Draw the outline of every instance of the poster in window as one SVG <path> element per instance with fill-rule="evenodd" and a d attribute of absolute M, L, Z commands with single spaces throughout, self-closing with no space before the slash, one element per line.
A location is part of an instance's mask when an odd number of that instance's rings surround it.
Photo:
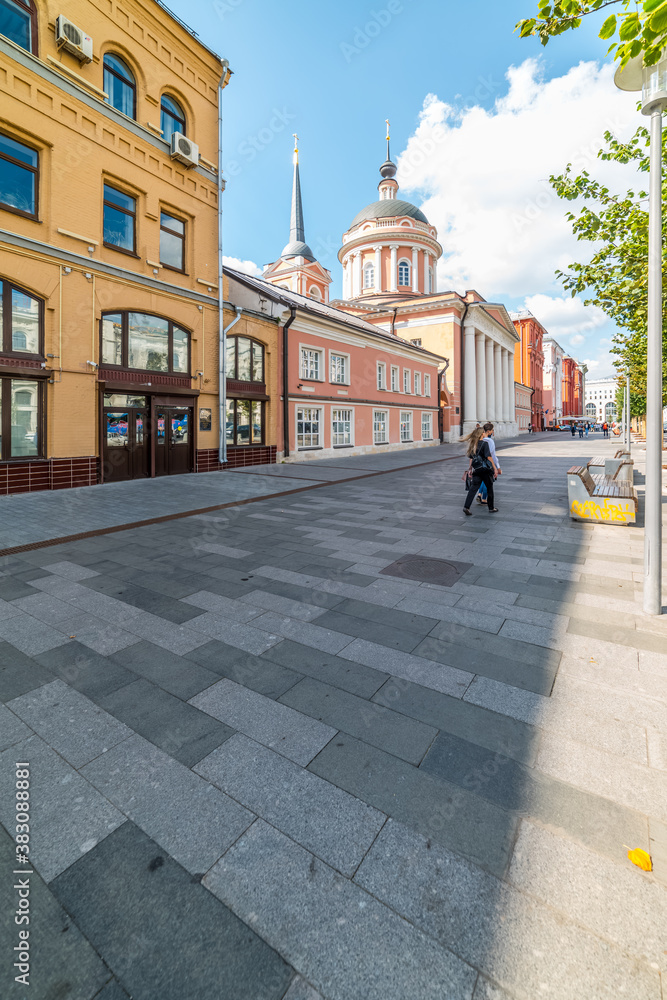
<path fill-rule="evenodd" d="M 199 413 L 199 423 L 200 431 L 210 431 L 212 427 L 212 412 L 211 408 L 200 408 Z"/>

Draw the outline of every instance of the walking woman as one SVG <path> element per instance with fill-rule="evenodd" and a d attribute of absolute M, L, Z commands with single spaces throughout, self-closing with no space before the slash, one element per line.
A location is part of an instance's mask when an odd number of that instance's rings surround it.
<path fill-rule="evenodd" d="M 488 513 L 496 513 L 498 509 L 494 505 L 494 494 L 493 483 L 498 471 L 492 456 L 488 442 L 485 440 L 487 432 L 482 428 L 475 428 L 464 440 L 467 444 L 466 453 L 471 459 L 472 482 L 467 494 L 463 511 L 465 515 L 471 516 L 470 506 L 482 483 L 486 485 L 487 493 Z"/>

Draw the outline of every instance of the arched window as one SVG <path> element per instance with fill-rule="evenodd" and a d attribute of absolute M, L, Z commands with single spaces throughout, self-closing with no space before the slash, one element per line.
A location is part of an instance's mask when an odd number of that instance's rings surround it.
<path fill-rule="evenodd" d="M 232 336 L 227 339 L 226 370 L 227 379 L 264 383 L 264 348 L 262 344 L 249 338 L 238 336 Z"/>
<path fill-rule="evenodd" d="M 616 407 L 616 403 L 613 401 L 605 403 L 605 419 L 611 419 L 617 416 L 617 412 Z"/>
<path fill-rule="evenodd" d="M 309 296 L 313 299 L 317 301 L 321 301 L 321 294 L 319 288 L 316 286 L 311 286 L 309 292 Z"/>
<path fill-rule="evenodd" d="M 136 83 L 133 75 L 123 60 L 114 54 L 108 53 L 104 56 L 103 65 L 103 86 L 107 96 L 106 100 L 112 107 L 131 118 L 136 118 Z"/>
<path fill-rule="evenodd" d="M 101 363 L 135 370 L 168 372 L 188 374 L 190 369 L 190 334 L 166 318 L 148 314 L 129 312 L 118 312 L 111 314 L 103 314 L 101 324 Z"/>
<path fill-rule="evenodd" d="M 398 263 L 398 286 L 410 286 L 410 263 L 404 259 Z"/>
<path fill-rule="evenodd" d="M 186 135 L 186 122 L 185 115 L 181 107 L 173 98 L 166 94 L 163 94 L 161 100 L 161 127 L 164 139 L 170 143 L 172 133 L 177 132 Z"/>
<path fill-rule="evenodd" d="M 37 54 L 37 17 L 35 7 L 31 0 L 0 0 L 0 33 L 19 46 L 32 53 Z"/>
<path fill-rule="evenodd" d="M 595 403 L 591 402 L 586 405 L 586 412 L 587 416 L 595 417 L 597 409 Z"/>
<path fill-rule="evenodd" d="M 375 281 L 375 272 L 374 263 L 368 262 L 364 265 L 363 272 L 363 288 L 365 289 L 374 287 Z"/>

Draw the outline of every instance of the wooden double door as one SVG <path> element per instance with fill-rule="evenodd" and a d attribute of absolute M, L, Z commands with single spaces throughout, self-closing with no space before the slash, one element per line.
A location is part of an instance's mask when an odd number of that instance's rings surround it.
<path fill-rule="evenodd" d="M 103 398 L 102 417 L 102 446 L 103 480 L 109 482 L 193 472 L 194 443 L 193 406 L 183 405 L 172 399 L 163 402 L 159 398 L 127 393 L 105 393 Z"/>

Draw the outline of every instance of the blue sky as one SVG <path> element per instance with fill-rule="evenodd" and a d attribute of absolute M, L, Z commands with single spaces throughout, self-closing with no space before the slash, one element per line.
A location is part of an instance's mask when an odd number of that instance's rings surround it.
<path fill-rule="evenodd" d="M 424 101 L 429 99 L 447 125 L 451 141 L 483 141 L 487 115 L 501 125 L 496 105 L 514 88 L 507 113 L 518 130 L 526 108 L 513 105 L 533 102 L 533 117 L 525 120 L 535 122 L 534 88 L 542 87 L 543 115 L 549 116 L 549 100 L 559 101 L 557 83 L 582 61 L 601 60 L 604 50 L 594 19 L 543 48 L 536 39 L 521 40 L 512 30 L 519 17 L 533 15 L 537 0 L 443 2 L 424 0 L 318 3 L 301 0 L 215 0 L 211 2 L 171 0 L 172 8 L 214 49 L 228 59 L 234 74 L 225 92 L 224 141 L 227 187 L 224 197 L 225 254 L 262 265 L 275 260 L 288 239 L 292 133 L 299 132 L 306 237 L 324 265 L 333 271 L 332 296 L 340 293 L 340 270 L 336 255 L 342 233 L 359 209 L 377 197 L 378 168 L 384 156 L 384 118 L 390 118 L 393 159 L 399 158 L 424 128 Z M 563 313 L 559 302 L 551 313 L 545 299 L 558 300 L 563 294 L 551 276 L 564 258 L 549 260 L 549 241 L 543 242 L 547 221 L 544 216 L 526 237 L 535 241 L 530 254 L 545 256 L 539 273 L 522 272 L 519 258 L 514 276 L 492 268 L 487 272 L 470 262 L 485 256 L 469 246 L 467 261 L 449 274 L 441 265 L 439 277 L 449 288 L 457 277 L 470 280 L 482 294 L 518 309 L 531 296 L 552 319 Z M 449 223 L 447 171 L 456 172 L 442 149 L 442 171 L 429 177 L 413 171 L 403 195 L 419 205 L 432 206 L 430 217 L 443 237 Z M 557 330 L 579 339 L 571 349 L 598 350 L 598 374 L 603 374 L 599 339 L 608 339 L 611 331 L 598 315 L 586 323 L 580 308 L 579 327 L 562 325 Z M 535 164 L 535 183 L 545 185 L 544 171 L 559 171 L 566 164 L 555 137 L 548 159 Z M 482 151 L 476 160 L 489 158 L 487 170 L 479 174 L 478 185 L 493 194 L 496 177 L 493 150 Z M 524 162 L 533 137 L 519 131 L 526 148 L 501 151 L 510 174 L 512 153 Z M 449 254 L 456 249 L 457 232 L 472 231 L 460 213 L 445 244 Z M 525 79 L 507 80 L 508 70 L 536 59 Z M 483 228 L 484 205 L 473 208 L 480 244 L 487 244 Z M 566 89 L 576 118 L 580 92 L 571 80 Z M 548 218 L 561 218 L 566 208 L 551 205 Z M 498 185 L 497 203 L 505 197 L 506 181 Z M 466 107 L 476 111 L 463 122 L 459 112 Z M 595 85 L 613 88 L 608 79 L 595 78 Z"/>

